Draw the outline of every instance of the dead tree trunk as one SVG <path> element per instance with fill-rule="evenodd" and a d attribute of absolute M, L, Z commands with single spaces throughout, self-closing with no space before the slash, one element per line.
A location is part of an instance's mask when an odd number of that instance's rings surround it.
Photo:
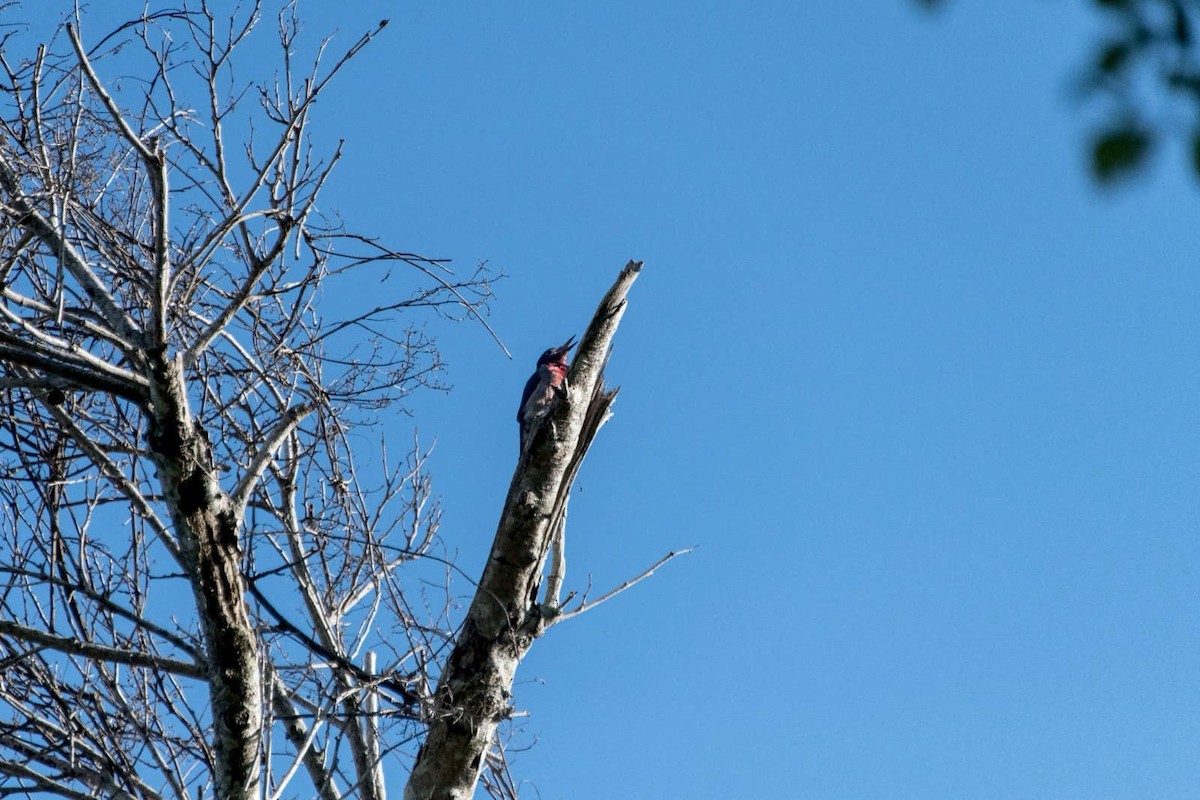
<path fill-rule="evenodd" d="M 549 604 L 537 600 L 547 554 L 556 535 L 561 535 L 561 523 L 572 482 L 597 430 L 604 422 L 618 390 L 604 388 L 603 373 L 611 342 L 625 308 L 627 292 L 638 275 L 642 263 L 630 261 L 605 296 L 579 346 L 568 378 L 569 388 L 564 399 L 535 433 L 521 456 L 508 493 L 488 560 L 456 644 L 443 670 L 434 699 L 427 738 L 418 755 L 405 792 L 405 800 L 468 800 L 473 794 L 499 722 L 511 714 L 510 693 L 517 666 L 535 640 L 560 611 L 554 597 Z"/>

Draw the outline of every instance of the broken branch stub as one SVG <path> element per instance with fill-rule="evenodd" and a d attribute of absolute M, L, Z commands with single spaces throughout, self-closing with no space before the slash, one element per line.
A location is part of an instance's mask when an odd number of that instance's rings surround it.
<path fill-rule="evenodd" d="M 509 489 L 489 557 L 456 644 L 442 672 L 432 706 L 428 734 L 416 760 L 404 794 L 405 800 L 467 800 L 472 796 L 498 723 L 510 713 L 510 694 L 516 668 L 536 638 L 545 630 L 544 610 L 537 602 L 539 585 L 558 518 L 580 464 L 595 435 L 607 417 L 617 391 L 604 388 L 603 373 L 614 336 L 626 306 L 626 295 L 639 273 L 643 263 L 630 261 L 602 300 L 579 345 L 570 371 L 568 393 L 523 451 Z"/>

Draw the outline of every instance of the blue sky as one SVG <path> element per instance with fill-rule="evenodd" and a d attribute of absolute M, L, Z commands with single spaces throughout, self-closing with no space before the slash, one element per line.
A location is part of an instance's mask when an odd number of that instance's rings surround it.
<path fill-rule="evenodd" d="M 634 590 L 540 640 L 518 674 L 517 706 L 529 712 L 515 769 L 541 800 L 609 798 L 1194 798 L 1200 778 L 1200 586 L 1197 332 L 1200 321 L 1197 190 L 1173 157 L 1136 185 L 1101 194 L 1087 178 L 1083 148 L 1090 114 L 1068 91 L 1100 29 L 1084 2 L 961 2 L 928 16 L 906 0 L 868 3 L 348 3 L 304 10 L 312 35 L 337 28 L 345 45 L 383 16 L 393 22 L 319 105 L 318 134 L 347 140 L 346 156 L 325 201 L 357 228 L 469 271 L 480 259 L 505 272 L 490 321 L 516 357 L 509 362 L 477 324 L 439 328 L 453 393 L 421 396 L 389 432 L 406 443 L 414 421 L 437 449 L 432 468 L 446 508 L 442 534 L 469 574 L 481 568 L 516 457 L 515 403 L 538 352 L 581 330 L 625 260 L 645 260 L 608 373 L 623 392 L 579 479 L 568 530 L 569 588 L 610 588 L 676 547 L 700 546 Z"/>
<path fill-rule="evenodd" d="M 349 143 L 334 195 L 341 214 L 413 251 L 454 258 L 462 270 L 483 259 L 506 273 L 491 320 L 517 358 L 510 363 L 473 324 L 442 333 L 453 393 L 416 402 L 421 435 L 438 440 L 434 469 L 446 506 L 443 534 L 472 574 L 481 566 L 516 455 L 515 402 L 538 351 L 583 329 L 598 299 L 627 258 L 645 259 L 609 372 L 623 394 L 580 478 L 569 527 L 570 584 L 607 589 L 676 547 L 700 547 L 622 598 L 549 633 L 521 668 L 516 696 L 533 748 L 515 761 L 532 798 L 1194 798 L 1200 771 L 1197 329 L 1200 318 L 1196 190 L 1171 154 L 1143 182 L 1105 194 L 1087 179 L 1083 147 L 1090 113 L 1069 92 L 1100 27 L 1081 2 L 960 2 L 930 17 L 897 0 L 881 3 L 692 3 L 364 4 L 308 14 L 312 32 L 336 26 L 348 37 L 383 16 L 393 25 L 347 74 L 340 97 L 323 102 L 323 128 Z"/>

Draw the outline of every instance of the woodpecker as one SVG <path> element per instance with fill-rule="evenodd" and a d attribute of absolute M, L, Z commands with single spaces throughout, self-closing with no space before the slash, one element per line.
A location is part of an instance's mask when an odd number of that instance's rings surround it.
<path fill-rule="evenodd" d="M 517 420 L 520 426 L 520 441 L 522 451 L 527 446 L 529 437 L 538 421 L 549 413 L 555 398 L 566 391 L 568 366 L 567 353 L 575 346 L 575 338 L 573 335 L 562 345 L 548 349 L 538 358 L 536 370 L 526 383 L 517 414 Z"/>

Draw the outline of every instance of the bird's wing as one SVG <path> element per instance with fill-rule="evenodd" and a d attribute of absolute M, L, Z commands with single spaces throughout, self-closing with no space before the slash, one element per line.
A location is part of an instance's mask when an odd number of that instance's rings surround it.
<path fill-rule="evenodd" d="M 522 422 L 524 409 L 539 382 L 540 378 L 540 373 L 536 371 L 528 380 L 524 388 L 516 416 L 518 422 Z"/>

